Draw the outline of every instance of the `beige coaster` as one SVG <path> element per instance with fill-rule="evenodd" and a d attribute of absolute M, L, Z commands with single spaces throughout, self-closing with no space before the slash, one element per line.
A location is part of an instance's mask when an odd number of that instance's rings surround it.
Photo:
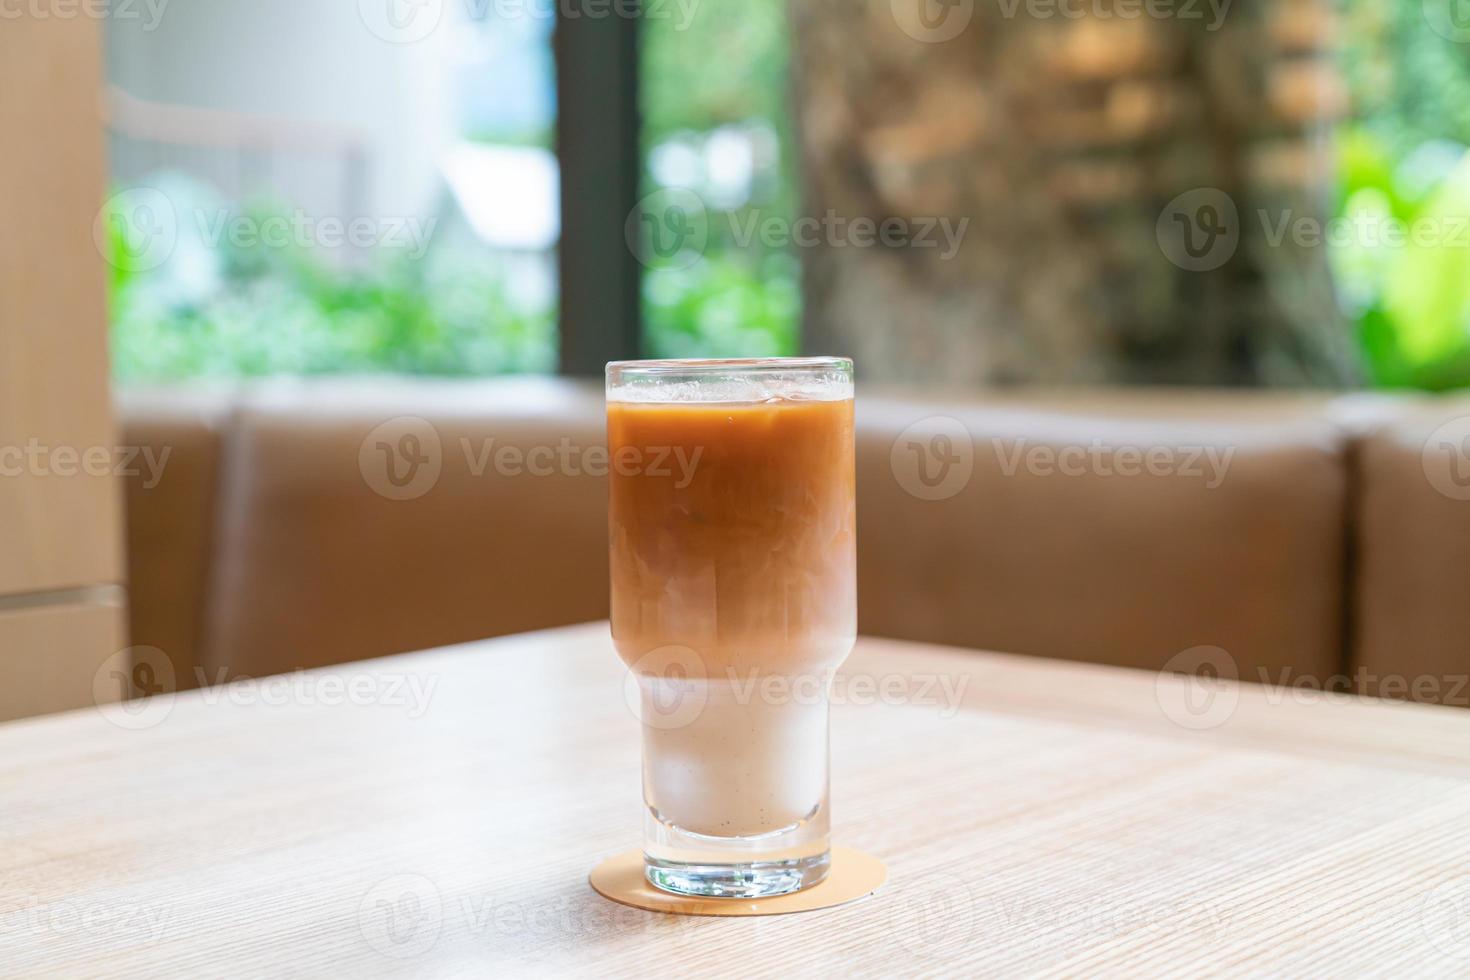
<path fill-rule="evenodd" d="M 828 877 L 817 886 L 792 894 L 762 899 L 694 898 L 675 895 L 656 888 L 644 878 L 642 851 L 636 850 L 621 853 L 600 863 L 589 875 L 590 884 L 598 893 L 615 902 L 642 909 L 673 914 L 713 916 L 765 916 L 817 910 L 847 903 L 874 893 L 885 883 L 887 874 L 885 865 L 878 859 L 847 847 L 833 846 L 831 868 Z"/>

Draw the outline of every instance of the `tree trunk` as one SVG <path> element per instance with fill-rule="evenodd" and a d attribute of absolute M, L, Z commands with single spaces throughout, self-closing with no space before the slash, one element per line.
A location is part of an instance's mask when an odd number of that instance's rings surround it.
<path fill-rule="evenodd" d="M 1321 40 L 1331 30 L 1331 9 L 1321 0 L 1248 0 L 1157 3 L 1115 0 L 791 0 L 795 40 L 793 64 L 806 215 L 811 219 L 900 219 L 909 243 L 864 244 L 855 233 L 829 232 L 801 251 L 806 294 L 805 345 L 812 352 L 849 354 L 867 379 L 959 383 L 1125 383 L 1339 385 L 1356 379 L 1354 347 L 1334 297 L 1320 232 L 1331 161 L 1323 134 L 1342 108 L 1343 87 Z M 940 231 L 964 232 L 952 255 Z"/>

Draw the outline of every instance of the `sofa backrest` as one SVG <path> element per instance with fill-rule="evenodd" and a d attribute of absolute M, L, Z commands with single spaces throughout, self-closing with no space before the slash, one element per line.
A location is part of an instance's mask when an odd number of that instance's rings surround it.
<path fill-rule="evenodd" d="M 1409 399 L 1397 415 L 1370 431 L 1356 445 L 1350 462 L 1355 493 L 1354 511 L 1351 678 L 1365 693 L 1470 707 L 1470 398 Z"/>
<path fill-rule="evenodd" d="M 859 628 L 876 635 L 1148 668 L 1197 666 L 1201 657 L 1248 680 L 1321 684 L 1361 663 L 1446 669 L 1459 664 L 1460 608 L 1447 598 L 1470 535 L 1436 534 L 1470 518 L 1470 503 L 1445 498 L 1424 478 L 1424 434 L 1464 403 L 1255 393 L 1089 392 L 948 396 L 863 390 L 858 400 Z M 433 383 L 374 379 L 272 382 L 219 392 L 205 405 L 162 392 L 125 393 L 120 410 L 128 441 L 172 451 L 169 468 L 155 488 L 131 487 L 133 642 L 160 646 L 177 663 L 182 683 L 279 672 L 607 616 L 604 425 L 599 387 L 555 378 Z M 1417 653 L 1406 659 L 1396 648 L 1396 636 L 1412 636 Z"/>

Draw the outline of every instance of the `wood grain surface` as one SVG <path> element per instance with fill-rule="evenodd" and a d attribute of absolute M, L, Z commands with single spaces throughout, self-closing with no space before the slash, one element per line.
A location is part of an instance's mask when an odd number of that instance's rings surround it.
<path fill-rule="evenodd" d="M 106 193 L 107 173 L 100 102 L 103 82 L 102 21 L 74 6 L 65 16 L 30 4 L 0 12 L 0 142 L 0 228 L 0 360 L 0 515 L 0 595 L 25 594 L 124 581 L 121 484 L 116 478 L 107 346 L 106 264 L 94 234 Z M 10 683 L 1 667 L 0 683 Z"/>
<path fill-rule="evenodd" d="M 861 642 L 838 686 L 833 731 L 835 839 L 883 858 L 891 879 L 875 897 L 824 912 L 758 919 L 675 918 L 608 903 L 585 880 L 596 861 L 638 843 L 639 741 L 604 623 L 200 691 L 127 709 L 110 707 L 0 725 L 0 975 L 33 976 L 911 975 L 1463 975 L 1470 973 L 1470 711 L 1223 684 L 1186 704 L 1191 682 L 1126 670 L 876 641 Z"/>

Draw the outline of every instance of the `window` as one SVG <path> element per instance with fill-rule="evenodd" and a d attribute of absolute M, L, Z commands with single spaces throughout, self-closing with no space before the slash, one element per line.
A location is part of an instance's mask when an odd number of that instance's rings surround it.
<path fill-rule="evenodd" d="M 785 0 L 744 0 L 737 4 L 703 4 L 685 10 L 674 4 L 650 6 L 643 22 L 642 51 L 643 169 L 642 192 L 655 204 L 642 210 L 648 233 L 664 240 L 648 242 L 643 288 L 644 347 L 650 357 L 787 355 L 797 350 L 800 312 L 799 270 L 788 239 L 797 208 L 794 149 L 788 99 L 788 33 Z M 680 249 L 672 247 L 681 233 L 688 239 Z"/>
<path fill-rule="evenodd" d="M 1381 385 L 1440 389 L 1470 384 L 1470 174 L 1470 22 L 1457 18 L 1455 1 L 1404 4 L 1393 0 L 1350 0 L 1344 11 L 1344 69 L 1355 115 L 1337 133 L 1339 181 L 1335 221 L 1327 241 L 1344 306 L 1355 322 L 1371 381 Z"/>
<path fill-rule="evenodd" d="M 115 187 L 97 231 L 112 265 L 111 300 L 115 373 L 122 379 L 371 371 L 466 374 L 551 370 L 555 365 L 556 246 L 559 232 L 558 169 L 551 147 L 555 109 L 551 10 L 530 5 L 408 4 L 405 18 L 383 17 L 373 4 L 303 4 L 290 0 L 176 0 L 154 24 L 117 18 L 109 23 L 110 137 Z"/>

